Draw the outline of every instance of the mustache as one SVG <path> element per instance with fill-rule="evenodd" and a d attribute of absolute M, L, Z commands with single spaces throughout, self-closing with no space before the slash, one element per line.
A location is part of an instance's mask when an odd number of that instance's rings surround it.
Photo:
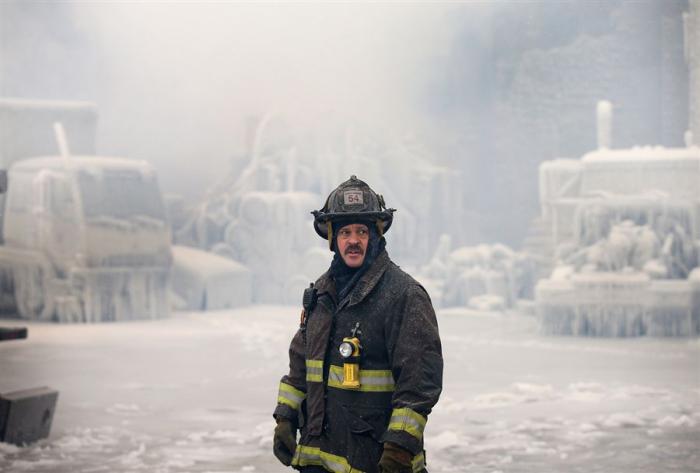
<path fill-rule="evenodd" d="M 352 244 L 347 247 L 344 253 L 344 254 L 348 254 L 349 252 L 354 251 L 359 252 L 357 253 L 362 254 L 364 253 L 361 245 L 359 244 Z"/>

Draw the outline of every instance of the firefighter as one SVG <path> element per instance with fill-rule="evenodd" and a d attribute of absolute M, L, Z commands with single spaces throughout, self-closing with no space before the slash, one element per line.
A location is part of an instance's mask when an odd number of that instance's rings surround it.
<path fill-rule="evenodd" d="M 381 195 L 376 194 L 366 183 L 353 176 L 331 192 L 322 209 L 313 212 L 315 231 L 328 242 L 335 255 L 328 271 L 305 291 L 300 327 L 292 339 L 289 351 L 289 373 L 281 378 L 274 417 L 277 423 L 273 444 L 274 455 L 284 464 L 308 473 L 334 472 L 339 473 L 426 473 L 423 434 L 428 415 L 441 394 L 443 363 L 437 321 L 430 299 L 424 288 L 391 261 L 385 248 L 384 234 L 391 226 L 395 209 L 387 208 Z"/>

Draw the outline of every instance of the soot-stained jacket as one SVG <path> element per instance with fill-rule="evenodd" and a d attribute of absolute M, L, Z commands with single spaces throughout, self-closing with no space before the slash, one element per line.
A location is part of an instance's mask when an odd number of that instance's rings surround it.
<path fill-rule="evenodd" d="M 413 472 L 425 472 L 425 453 L 423 447 L 423 433 L 429 413 L 438 400 L 442 389 L 443 361 L 436 317 L 428 295 L 418 283 L 390 260 L 387 253 L 383 251 L 345 299 L 338 302 L 333 281 L 327 272 L 316 282 L 317 300 L 292 340 L 289 351 L 290 372 L 281 379 L 275 417 L 286 417 L 301 427 L 301 436 L 291 464 L 298 468 L 315 464 L 335 473 L 377 472 L 384 441 L 391 441 L 413 453 Z M 352 389 L 343 387 L 343 361 L 338 349 L 344 337 L 349 337 L 359 321 L 361 335 L 360 388 Z"/>

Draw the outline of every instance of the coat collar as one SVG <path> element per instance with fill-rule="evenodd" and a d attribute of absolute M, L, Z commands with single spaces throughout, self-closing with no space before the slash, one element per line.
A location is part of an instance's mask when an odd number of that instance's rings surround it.
<path fill-rule="evenodd" d="M 315 285 L 318 291 L 318 294 L 329 293 L 337 304 L 340 302 L 344 305 L 351 306 L 361 302 L 372 290 L 376 285 L 386 270 L 391 261 L 386 250 L 383 250 L 377 257 L 365 274 L 359 280 L 349 295 L 344 301 L 337 301 L 337 295 L 335 285 L 330 275 L 330 271 L 328 271 L 321 276 Z"/>
<path fill-rule="evenodd" d="M 386 270 L 391 261 L 386 250 L 383 250 L 377 257 L 377 258 L 367 272 L 356 284 L 349 296 L 349 301 L 348 306 L 354 305 L 362 301 L 372 290 L 376 285 Z"/>
<path fill-rule="evenodd" d="M 328 270 L 315 282 L 315 287 L 319 296 L 327 293 L 330 294 L 333 300 L 336 301 L 337 297 L 335 286 L 333 281 L 330 275 L 330 270 Z"/>

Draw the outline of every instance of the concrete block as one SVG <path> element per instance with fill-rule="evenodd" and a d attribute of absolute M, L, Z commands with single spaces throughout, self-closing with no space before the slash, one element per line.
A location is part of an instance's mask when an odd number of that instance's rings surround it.
<path fill-rule="evenodd" d="M 47 387 L 40 387 L 0 394 L 0 441 L 20 446 L 34 442 L 40 439 L 48 437 L 58 397 L 58 392 Z"/>

